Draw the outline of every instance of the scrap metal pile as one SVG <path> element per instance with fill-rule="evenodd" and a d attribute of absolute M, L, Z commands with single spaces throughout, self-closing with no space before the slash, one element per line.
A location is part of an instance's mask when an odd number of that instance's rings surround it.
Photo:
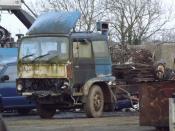
<path fill-rule="evenodd" d="M 137 63 L 151 65 L 153 64 L 152 54 L 149 50 L 143 49 L 138 49 L 130 48 L 132 49 L 126 48 L 125 49 L 119 48 L 112 48 L 111 50 L 112 62 L 115 64 L 126 64 Z"/>
<path fill-rule="evenodd" d="M 152 54 L 149 50 L 143 49 L 138 49 L 130 48 L 132 49 L 127 48 L 121 49 L 123 48 L 113 48 L 111 51 L 112 60 L 113 64 L 112 70 L 113 76 L 115 76 L 117 80 L 116 81 L 117 91 L 116 89 L 116 94 L 118 102 L 119 105 L 120 101 L 125 101 L 129 102 L 132 106 L 130 107 L 135 110 L 139 110 L 139 89 L 139 83 L 142 82 L 146 82 L 155 81 L 156 78 L 155 73 L 156 75 L 155 71 L 154 62 L 152 58 L 153 55 Z M 115 109 L 119 110 L 118 108 Z"/>
<path fill-rule="evenodd" d="M 8 47 L 13 47 L 14 45 L 14 40 L 11 36 L 11 35 L 6 29 L 1 26 L 0 27 L 0 46 L 1 48 Z"/>
<path fill-rule="evenodd" d="M 113 75 L 116 76 L 117 79 L 121 79 L 127 82 L 128 83 L 142 82 L 153 81 L 155 80 L 155 69 L 153 65 L 154 63 L 152 57 L 152 53 L 149 51 L 145 49 L 128 49 L 123 50 L 119 48 L 118 48 L 114 50 L 116 51 L 114 52 L 113 50 L 112 54 L 113 68 Z"/>
<path fill-rule="evenodd" d="M 111 49 L 111 53 L 113 65 L 113 74 L 116 78 L 116 84 L 117 88 L 116 93 L 117 99 L 120 103 L 120 100 L 125 101 L 130 101 L 132 108 L 136 110 L 140 110 L 138 105 L 144 103 L 145 103 L 145 107 L 141 109 L 142 116 L 141 114 L 141 121 L 144 126 L 146 121 L 147 122 L 146 124 L 150 122 L 155 124 L 158 120 L 159 119 L 157 119 L 153 122 L 154 118 L 157 118 L 155 115 L 153 119 L 150 120 L 151 117 L 146 118 L 145 116 L 149 116 L 148 108 L 151 112 L 153 110 L 157 111 L 157 107 L 156 104 L 161 106 L 164 107 L 168 107 L 166 104 L 168 99 L 167 94 L 166 94 L 168 90 L 168 95 L 169 95 L 174 91 L 171 91 L 175 89 L 168 85 L 170 85 L 175 81 L 171 81 L 171 80 L 175 80 L 175 73 L 174 68 L 170 68 L 165 64 L 170 64 L 163 61 L 160 60 L 162 59 L 154 59 L 159 55 L 160 58 L 160 55 L 158 52 L 156 55 L 155 51 L 147 50 L 150 48 L 146 49 L 143 45 L 140 49 L 138 46 L 133 46 L 129 48 L 125 47 L 121 48 L 117 46 L 112 48 Z M 156 101 L 159 99 L 156 97 L 151 97 L 149 96 L 154 93 L 161 94 L 161 100 L 163 96 L 165 101 Z M 165 121 L 167 121 L 167 113 L 163 114 L 160 113 L 164 110 L 162 110 L 157 116 L 162 116 L 164 124 L 165 125 Z M 165 95 L 162 94 L 162 90 L 161 89 L 161 93 L 158 93 L 159 89 L 162 88 L 168 88 L 170 87 L 172 89 L 165 89 L 165 93 L 163 92 Z M 152 102 L 157 102 L 153 108 L 152 104 L 150 108 L 150 103 L 154 103 Z M 164 58 L 167 54 L 165 53 L 161 55 L 161 58 Z M 142 92 L 140 93 L 139 91 L 141 88 Z M 158 49 L 157 47 L 158 51 L 160 51 L 159 47 Z M 157 96 L 155 94 L 151 96 Z M 169 48 L 168 47 L 164 48 L 164 49 Z M 141 96 L 146 95 L 143 97 Z"/>
<path fill-rule="evenodd" d="M 117 79 L 121 79 L 125 81 L 128 84 L 130 84 L 138 82 L 143 82 L 154 81 L 155 79 L 154 70 L 153 66 L 148 65 L 144 64 L 124 64 L 122 65 L 113 65 L 113 75 L 116 76 Z"/>

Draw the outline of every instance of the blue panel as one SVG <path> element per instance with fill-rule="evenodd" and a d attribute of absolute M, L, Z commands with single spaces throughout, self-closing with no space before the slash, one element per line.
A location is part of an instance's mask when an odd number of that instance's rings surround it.
<path fill-rule="evenodd" d="M 99 75 L 107 75 L 111 74 L 111 65 L 96 65 L 96 74 Z"/>
<path fill-rule="evenodd" d="M 0 48 L 0 64 L 4 64 L 14 62 L 18 61 L 17 60 L 18 49 L 16 48 Z"/>
<path fill-rule="evenodd" d="M 25 98 L 27 97 L 21 96 L 17 96 L 15 97 L 2 97 L 2 101 L 3 107 L 4 109 L 11 108 L 11 109 L 18 108 L 29 108 L 27 109 L 34 108 L 35 107 L 35 103 L 30 101 Z"/>
<path fill-rule="evenodd" d="M 0 95 L 4 97 L 11 97 L 9 96 L 13 97 L 11 96 L 17 96 L 18 95 L 16 91 L 16 82 L 15 81 L 13 82 L 8 82 L 0 83 Z"/>
<path fill-rule="evenodd" d="M 97 58 L 96 57 L 95 62 L 96 68 L 95 66 L 96 70 L 96 74 L 99 75 L 107 75 L 112 74 L 111 60 L 108 58 Z"/>
<path fill-rule="evenodd" d="M 37 18 L 37 19 L 34 23 L 29 30 L 27 34 L 31 35 L 31 34 L 35 35 L 33 34 L 68 34 L 71 30 L 73 28 L 76 26 L 76 23 L 80 17 L 80 12 L 76 11 L 72 12 L 49 12 L 44 14 Z"/>

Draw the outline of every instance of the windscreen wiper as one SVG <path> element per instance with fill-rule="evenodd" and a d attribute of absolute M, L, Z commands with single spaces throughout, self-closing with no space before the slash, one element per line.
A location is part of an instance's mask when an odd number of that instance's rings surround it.
<path fill-rule="evenodd" d="M 24 59 L 32 56 L 35 54 L 30 54 L 28 55 L 27 55 L 23 57 L 22 58 L 23 61 Z"/>
<path fill-rule="evenodd" d="M 47 54 L 41 55 L 32 60 L 32 62 L 36 61 L 36 60 L 46 56 L 50 55 L 48 52 Z"/>

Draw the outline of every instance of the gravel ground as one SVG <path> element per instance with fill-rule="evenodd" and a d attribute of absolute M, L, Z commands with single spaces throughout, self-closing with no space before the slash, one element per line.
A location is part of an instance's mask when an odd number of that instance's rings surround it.
<path fill-rule="evenodd" d="M 8 126 L 9 131 L 155 131 L 154 128 L 148 127 L 140 127 L 139 124 L 139 118 L 137 113 L 106 113 L 105 112 L 104 117 L 98 118 L 86 118 L 85 114 L 83 113 L 75 113 L 65 112 L 63 113 L 59 113 L 55 115 L 53 119 L 44 119 L 46 120 L 40 119 L 38 115 L 33 114 L 26 116 L 20 116 L 16 114 L 8 114 L 8 113 L 3 115 L 7 126 Z"/>

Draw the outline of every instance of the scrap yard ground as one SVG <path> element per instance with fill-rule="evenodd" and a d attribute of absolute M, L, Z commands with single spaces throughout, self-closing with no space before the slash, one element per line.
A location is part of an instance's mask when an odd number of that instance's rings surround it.
<path fill-rule="evenodd" d="M 20 116 L 16 114 L 4 114 L 4 119 L 8 127 L 9 131 L 155 131 L 155 129 L 151 127 L 140 127 L 139 124 L 139 117 L 137 113 L 123 113 L 119 112 L 115 113 L 106 113 L 105 112 L 104 117 L 98 118 L 86 118 L 84 113 L 73 113 L 68 112 L 64 113 L 59 113 L 55 115 L 53 119 L 49 119 L 45 120 L 39 118 L 39 116 L 32 114 L 28 116 Z"/>

